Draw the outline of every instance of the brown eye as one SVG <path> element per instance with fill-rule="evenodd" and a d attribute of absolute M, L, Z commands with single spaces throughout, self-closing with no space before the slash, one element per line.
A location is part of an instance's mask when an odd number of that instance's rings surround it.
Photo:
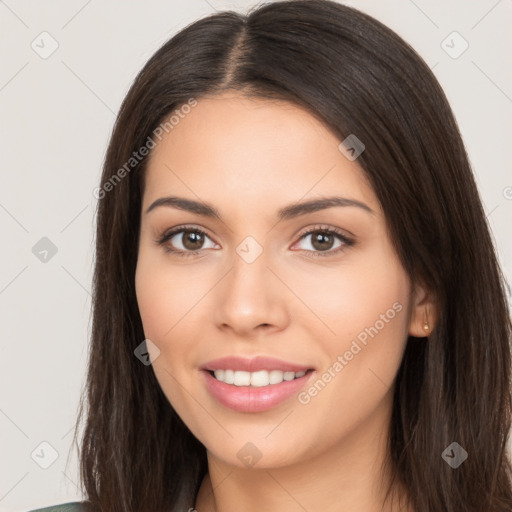
<path fill-rule="evenodd" d="M 157 243 L 163 246 L 166 252 L 170 252 L 180 256 L 192 256 L 200 253 L 207 239 L 212 245 L 205 248 L 214 248 L 215 244 L 205 232 L 199 228 L 185 227 L 178 227 L 161 236 Z"/>
<path fill-rule="evenodd" d="M 318 226 L 309 230 L 300 237 L 300 242 L 307 239 L 311 239 L 309 244 L 311 248 L 305 248 L 307 255 L 315 256 L 330 256 L 335 255 L 355 244 L 354 240 L 350 239 L 337 229 L 320 227 Z M 336 245 L 336 240 L 339 243 Z"/>
<path fill-rule="evenodd" d="M 331 249 L 334 244 L 335 239 L 334 235 L 330 234 L 326 234 L 325 232 L 316 232 L 311 234 L 312 246 L 319 251 L 323 251 Z"/>
<path fill-rule="evenodd" d="M 183 232 L 182 239 L 182 243 L 186 250 L 194 251 L 200 249 L 204 241 L 204 234 L 197 231 L 187 230 Z"/>

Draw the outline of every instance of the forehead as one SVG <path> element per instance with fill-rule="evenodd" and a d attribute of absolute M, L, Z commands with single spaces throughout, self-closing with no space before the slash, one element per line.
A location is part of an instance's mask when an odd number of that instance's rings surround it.
<path fill-rule="evenodd" d="M 239 201 L 283 200 L 284 193 L 290 201 L 296 201 L 306 196 L 324 195 L 339 192 L 376 205 L 376 199 L 363 171 L 356 161 L 350 161 L 338 150 L 340 140 L 319 120 L 304 109 L 290 102 L 246 97 L 235 91 L 216 96 L 198 99 L 196 106 L 180 116 L 179 120 L 154 148 L 146 170 L 144 205 L 162 193 L 178 191 L 199 196 L 215 197 L 220 200 Z"/>

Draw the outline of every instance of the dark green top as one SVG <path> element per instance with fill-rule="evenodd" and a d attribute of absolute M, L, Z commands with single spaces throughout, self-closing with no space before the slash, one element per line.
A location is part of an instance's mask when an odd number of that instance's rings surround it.
<path fill-rule="evenodd" d="M 34 510 L 28 512 L 82 512 L 84 509 L 81 502 L 70 502 L 62 504 Z"/>

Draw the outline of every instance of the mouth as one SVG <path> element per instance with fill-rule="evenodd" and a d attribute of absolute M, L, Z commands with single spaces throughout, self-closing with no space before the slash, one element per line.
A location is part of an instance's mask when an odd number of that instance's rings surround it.
<path fill-rule="evenodd" d="M 301 389 L 305 387 L 315 373 L 314 368 L 287 362 L 273 358 L 260 356 L 250 359 L 235 357 L 229 357 L 211 361 L 200 368 L 206 388 L 212 397 L 223 406 L 235 411 L 247 413 L 263 412 L 283 404 L 299 393 Z"/>
<path fill-rule="evenodd" d="M 229 369 L 219 369 L 209 372 L 212 377 L 221 382 L 239 387 L 243 386 L 256 387 L 261 387 L 277 385 L 285 381 L 289 382 L 302 377 L 308 373 L 313 371 L 313 369 L 304 370 L 299 372 L 276 370 L 263 370 L 252 372 Z"/>

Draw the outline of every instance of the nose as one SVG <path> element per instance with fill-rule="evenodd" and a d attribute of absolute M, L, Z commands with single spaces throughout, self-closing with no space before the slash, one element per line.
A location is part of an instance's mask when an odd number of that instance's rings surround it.
<path fill-rule="evenodd" d="M 286 306 L 287 300 L 290 301 L 289 293 L 286 288 L 276 276 L 274 270 L 270 268 L 264 251 L 255 261 L 248 263 L 236 253 L 233 259 L 233 265 L 217 287 L 214 299 L 215 308 L 214 320 L 219 329 L 235 334 L 239 337 L 254 337 L 264 332 L 268 333 L 285 329 L 289 321 L 289 313 Z"/>

